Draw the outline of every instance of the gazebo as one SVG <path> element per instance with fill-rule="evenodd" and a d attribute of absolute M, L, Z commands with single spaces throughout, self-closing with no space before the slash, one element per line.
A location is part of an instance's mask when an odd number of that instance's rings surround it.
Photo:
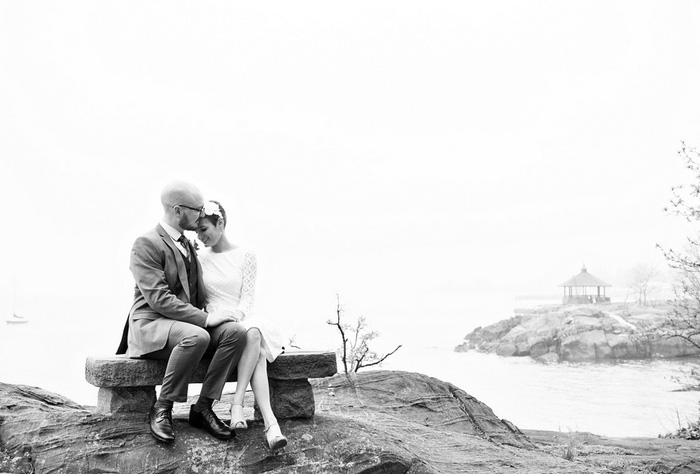
<path fill-rule="evenodd" d="M 593 303 L 610 302 L 610 298 L 605 296 L 605 287 L 611 286 L 588 272 L 585 265 L 579 274 L 568 280 L 559 286 L 564 288 L 564 293 L 563 304 L 582 304 Z M 596 294 L 588 294 L 588 288 L 596 288 Z"/>

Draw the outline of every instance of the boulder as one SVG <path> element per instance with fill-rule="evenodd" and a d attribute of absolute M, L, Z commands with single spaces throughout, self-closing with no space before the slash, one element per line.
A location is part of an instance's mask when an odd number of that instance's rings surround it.
<path fill-rule="evenodd" d="M 606 358 L 610 355 L 611 351 L 608 345 L 605 332 L 601 329 L 591 329 L 591 326 L 587 326 L 586 330 L 569 335 L 561 339 L 559 352 L 561 359 L 575 362 L 589 360 L 593 359 L 597 360 Z"/>
<path fill-rule="evenodd" d="M 263 445 L 263 428 L 259 422 L 249 420 L 249 428 L 230 441 L 220 441 L 186 423 L 187 404 L 177 404 L 174 415 L 175 443 L 163 446 L 150 435 L 145 417 L 140 413 L 100 414 L 90 408 L 82 407 L 61 396 L 31 387 L 0 384 L 0 472 L 17 473 L 193 473 L 320 473 L 341 472 L 353 474 L 386 473 L 409 474 L 460 473 L 595 473 L 596 469 L 541 451 L 513 424 L 498 418 L 488 406 L 453 385 L 418 373 L 375 371 L 358 374 L 351 379 L 342 375 L 311 381 L 317 402 L 315 419 L 284 420 L 279 424 L 289 439 L 288 447 L 273 454 Z M 230 401 L 229 395 L 214 407 L 220 417 L 226 419 Z"/>
<path fill-rule="evenodd" d="M 555 352 L 549 352 L 547 353 L 535 358 L 536 361 L 542 363 L 547 364 L 556 363 L 560 362 L 560 358 L 558 354 Z"/>
<path fill-rule="evenodd" d="M 541 338 L 533 343 L 529 349 L 529 355 L 533 358 L 538 358 L 548 353 L 550 349 L 550 345 L 546 339 Z"/>

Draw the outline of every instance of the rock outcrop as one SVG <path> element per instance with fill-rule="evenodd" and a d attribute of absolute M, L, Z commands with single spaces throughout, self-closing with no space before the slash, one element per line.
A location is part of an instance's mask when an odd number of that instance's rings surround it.
<path fill-rule="evenodd" d="M 522 310 L 515 316 L 486 327 L 476 329 L 466 336 L 463 343 L 456 347 L 456 351 L 476 350 L 493 353 L 503 356 L 528 356 L 544 362 L 571 361 L 589 361 L 680 357 L 700 354 L 697 348 L 678 338 L 668 338 L 660 335 L 668 323 L 668 309 L 661 307 L 655 308 L 612 303 L 597 305 L 572 305 L 543 307 L 532 310 Z"/>
<path fill-rule="evenodd" d="M 177 404 L 174 422 L 177 439 L 173 445 L 161 445 L 151 437 L 144 415 L 126 414 L 105 415 L 38 388 L 0 384 L 0 472 L 23 473 L 202 473 L 399 473 L 418 474 L 441 473 L 591 473 L 599 471 L 580 463 L 568 461 L 537 448 L 518 428 L 494 415 L 490 408 L 453 385 L 420 374 L 401 372 L 375 371 L 358 374 L 351 384 L 345 376 L 313 380 L 318 413 L 313 420 L 286 420 L 280 424 L 291 442 L 283 452 L 271 453 L 264 447 L 262 427 L 257 421 L 233 441 L 223 442 L 189 426 L 186 420 L 187 404 Z M 223 418 L 227 418 L 228 403 L 224 400 L 215 407 Z"/>

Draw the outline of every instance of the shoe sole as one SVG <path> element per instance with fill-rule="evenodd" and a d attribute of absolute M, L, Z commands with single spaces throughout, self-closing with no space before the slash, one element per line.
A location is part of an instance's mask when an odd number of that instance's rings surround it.
<path fill-rule="evenodd" d="M 283 448 L 288 444 L 288 440 L 281 438 L 283 439 L 279 439 L 272 445 L 268 445 L 270 450 L 275 451 Z"/>
<path fill-rule="evenodd" d="M 205 431 L 209 434 L 217 439 L 222 440 L 229 440 L 235 435 L 232 433 L 227 436 L 221 436 L 208 430 L 205 424 L 195 423 L 192 422 L 192 420 L 188 420 L 188 423 L 195 428 L 200 429 Z"/>
<path fill-rule="evenodd" d="M 174 442 L 175 440 L 174 438 L 170 439 L 171 438 L 163 438 L 159 436 L 151 430 L 150 431 L 150 432 L 155 439 L 160 442 L 170 444 Z"/>

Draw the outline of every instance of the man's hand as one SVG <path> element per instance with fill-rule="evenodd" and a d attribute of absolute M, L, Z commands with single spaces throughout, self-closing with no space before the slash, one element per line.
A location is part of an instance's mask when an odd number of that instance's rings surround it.
<path fill-rule="evenodd" d="M 233 311 L 225 310 L 217 311 L 208 314 L 206 323 L 206 327 L 215 327 L 226 322 L 237 322 L 238 319 Z"/>

